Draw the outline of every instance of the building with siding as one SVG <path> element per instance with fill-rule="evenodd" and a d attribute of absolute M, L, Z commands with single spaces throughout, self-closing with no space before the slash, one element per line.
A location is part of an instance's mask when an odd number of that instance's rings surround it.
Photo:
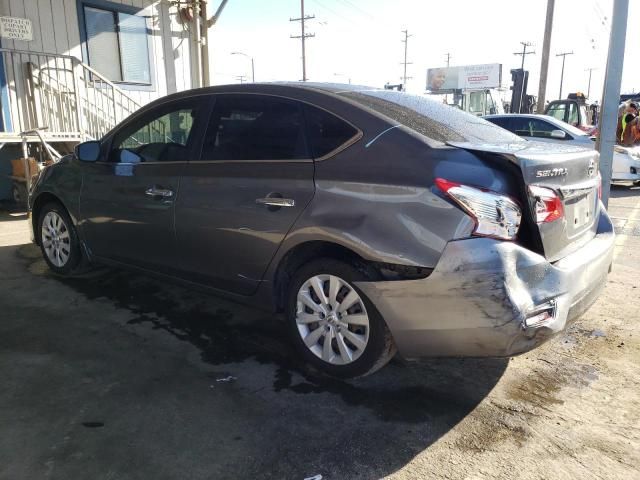
<path fill-rule="evenodd" d="M 161 96 L 199 86 L 200 77 L 194 24 L 189 12 L 181 11 L 177 2 L 169 0 L 0 0 L 0 17 L 10 17 L 2 22 L 27 19 L 31 25 L 27 37 L 4 32 L 0 41 L 0 199 L 9 197 L 12 183 L 7 177 L 11 172 L 9 160 L 20 156 L 22 139 L 26 137 L 31 146 L 29 154 L 35 157 L 34 148 L 42 155 L 44 149 L 37 135 L 21 136 L 21 132 L 40 128 L 42 138 L 60 152 L 68 151 L 74 144 L 88 139 L 99 138 L 117 123 L 143 105 Z"/>

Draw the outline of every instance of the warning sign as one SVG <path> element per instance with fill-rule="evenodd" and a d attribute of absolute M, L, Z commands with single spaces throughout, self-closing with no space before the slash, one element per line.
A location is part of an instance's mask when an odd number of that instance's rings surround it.
<path fill-rule="evenodd" d="M 11 17 L 0 17 L 0 37 L 14 40 L 29 41 L 33 41 L 32 23 L 30 19 Z"/>

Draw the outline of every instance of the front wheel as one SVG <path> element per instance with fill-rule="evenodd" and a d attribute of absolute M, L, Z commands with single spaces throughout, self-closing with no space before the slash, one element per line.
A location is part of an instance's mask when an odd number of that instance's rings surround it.
<path fill-rule="evenodd" d="M 39 213 L 38 228 L 39 242 L 44 259 L 52 271 L 61 275 L 70 275 L 76 271 L 82 260 L 82 253 L 77 235 L 71 219 L 63 206 L 55 201 L 44 206 Z"/>
<path fill-rule="evenodd" d="M 368 298 L 354 286 L 354 282 L 371 280 L 365 271 L 361 271 L 346 263 L 330 259 L 321 259 L 308 264 L 296 272 L 290 285 L 288 307 L 288 322 L 297 348 L 305 359 L 319 370 L 332 376 L 347 378 L 363 376 L 374 372 L 383 366 L 392 358 L 396 351 L 392 336 L 380 314 Z"/>

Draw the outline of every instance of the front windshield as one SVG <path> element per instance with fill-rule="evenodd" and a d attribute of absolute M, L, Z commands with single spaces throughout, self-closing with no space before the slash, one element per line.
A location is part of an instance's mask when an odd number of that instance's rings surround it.
<path fill-rule="evenodd" d="M 520 143 L 526 141 L 521 138 L 487 121 L 454 108 L 424 97 L 394 91 L 376 90 L 366 90 L 355 92 L 340 92 L 340 95 L 389 118 L 429 138 L 439 142 L 506 143 Z"/>

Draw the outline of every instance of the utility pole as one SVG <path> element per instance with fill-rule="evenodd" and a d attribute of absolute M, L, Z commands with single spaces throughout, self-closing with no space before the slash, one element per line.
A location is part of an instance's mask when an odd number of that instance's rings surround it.
<path fill-rule="evenodd" d="M 202 82 L 204 86 L 210 86 L 210 74 L 209 51 L 209 28 L 215 25 L 227 3 L 229 0 L 222 0 L 214 15 L 209 18 L 207 12 L 207 1 L 200 1 L 201 15 L 194 17 L 195 22 L 202 21 L 203 23 L 201 30 L 201 40 L 200 40 L 202 72 Z"/>
<path fill-rule="evenodd" d="M 557 54 L 556 53 L 556 57 L 561 56 L 563 57 L 562 64 L 560 87 L 559 99 L 562 99 L 562 95 L 563 79 L 564 74 L 565 60 L 567 55 L 571 55 L 575 52 L 565 52 Z"/>
<path fill-rule="evenodd" d="M 614 0 L 609 46 L 603 96 L 601 104 L 601 109 L 599 125 L 600 133 L 597 140 L 596 147 L 600 154 L 600 172 L 602 179 L 602 202 L 607 207 L 609 198 L 614 147 L 617 123 L 617 113 L 620 94 L 625 46 L 629 0 Z"/>
<path fill-rule="evenodd" d="M 239 75 L 235 77 L 235 80 L 239 81 L 242 85 L 243 84 L 246 77 L 245 75 Z"/>
<path fill-rule="evenodd" d="M 589 69 L 585 69 L 585 71 L 589 71 L 588 89 L 587 98 L 591 97 L 590 96 L 590 90 L 592 74 L 592 71 L 598 69 L 596 68 L 587 68 Z"/>
<path fill-rule="evenodd" d="M 450 63 L 451 54 L 447 53 L 445 54 L 446 58 L 446 63 L 448 69 L 450 65 Z"/>
<path fill-rule="evenodd" d="M 204 71 L 202 41 L 202 37 L 200 7 L 200 1 L 193 1 L 193 15 L 194 25 L 195 47 L 194 51 L 195 55 L 196 75 L 195 88 L 204 87 L 203 76 L 204 78 Z"/>
<path fill-rule="evenodd" d="M 524 70 L 524 66 L 525 58 L 527 54 L 535 54 L 535 51 L 531 51 L 527 52 L 527 47 L 534 45 L 530 42 L 520 42 L 521 45 L 523 45 L 523 51 L 521 52 L 515 52 L 514 55 L 518 55 L 522 56 L 522 58 L 521 69 Z"/>
<path fill-rule="evenodd" d="M 301 14 L 299 18 L 290 18 L 290 21 L 300 21 L 301 25 L 301 35 L 297 36 L 291 35 L 291 38 L 300 38 L 302 47 L 302 73 L 303 71 L 302 82 L 307 81 L 306 70 L 305 39 L 311 37 L 315 37 L 315 34 L 305 33 L 305 21 L 315 18 L 315 15 L 309 15 L 305 16 L 304 9 L 304 0 L 301 0 Z"/>
<path fill-rule="evenodd" d="M 403 76 L 403 91 L 406 91 L 406 87 L 407 79 L 411 79 L 413 77 L 407 77 L 407 66 L 408 64 L 412 64 L 412 62 L 407 62 L 407 54 L 408 38 L 412 36 L 408 34 L 408 30 L 403 30 L 402 33 L 404 33 L 405 37 L 402 41 L 404 44 L 404 62 L 400 63 L 403 64 L 404 71 Z"/>
<path fill-rule="evenodd" d="M 547 0 L 547 6 L 545 26 L 542 55 L 540 79 L 539 84 L 537 106 L 537 113 L 541 114 L 544 113 L 547 84 L 548 69 L 550 48 L 552 28 L 554 12 L 555 0 Z"/>

